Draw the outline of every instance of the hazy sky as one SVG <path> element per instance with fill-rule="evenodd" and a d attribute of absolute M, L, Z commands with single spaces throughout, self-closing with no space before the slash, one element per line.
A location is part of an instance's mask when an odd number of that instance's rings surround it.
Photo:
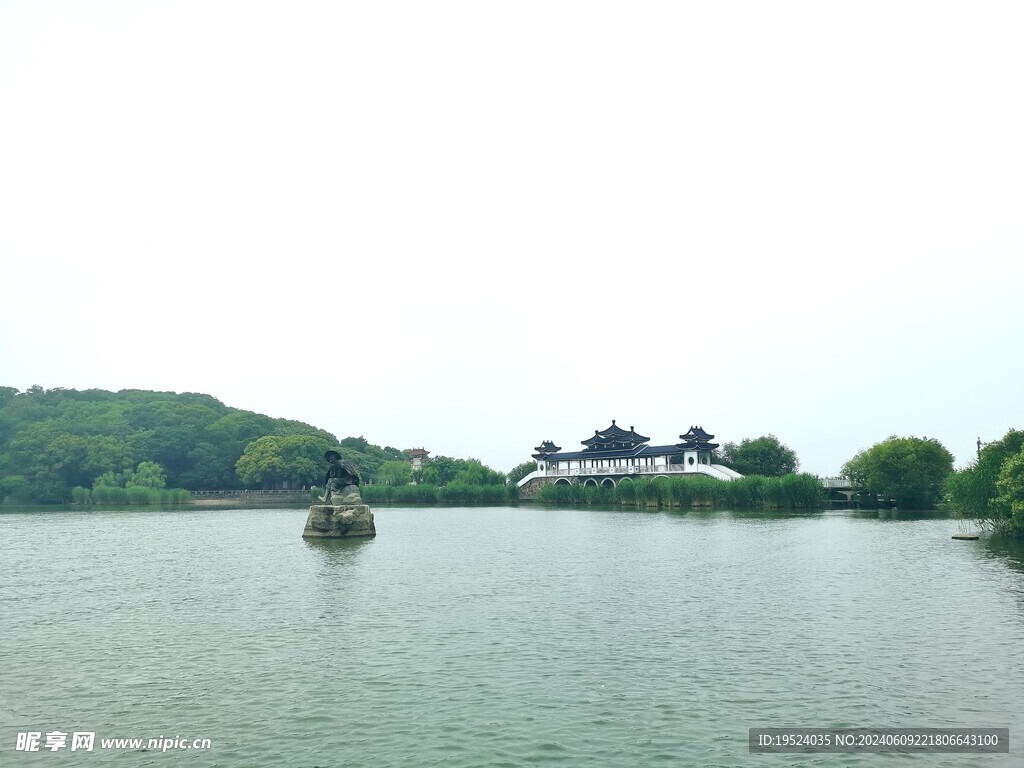
<path fill-rule="evenodd" d="M 794 449 L 806 471 L 834 475 L 846 459 L 892 434 L 937 437 L 963 465 L 982 441 L 1024 426 L 1024 265 L 1024 5 L 1019 2 L 323 2 L 14 2 L 0 1 L 0 385 L 208 392 L 228 404 L 401 448 L 420 447 L 510 470 L 546 438 L 569 450 L 613 418 L 667 444 L 696 424 L 727 442 L 772 433 Z"/>

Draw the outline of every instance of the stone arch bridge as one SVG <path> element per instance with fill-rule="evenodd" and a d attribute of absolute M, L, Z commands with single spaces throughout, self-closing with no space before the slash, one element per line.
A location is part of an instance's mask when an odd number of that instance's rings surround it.
<path fill-rule="evenodd" d="M 634 481 L 635 475 L 616 473 L 602 473 L 598 474 L 582 475 L 538 476 L 529 479 L 520 489 L 520 498 L 528 500 L 537 498 L 543 486 L 560 484 L 615 488 L 620 483 Z M 826 501 L 852 504 L 855 500 L 858 490 L 847 477 L 838 476 L 821 479 L 825 494 Z M 665 472 L 645 473 L 642 477 L 668 477 L 679 476 L 679 473 Z"/>

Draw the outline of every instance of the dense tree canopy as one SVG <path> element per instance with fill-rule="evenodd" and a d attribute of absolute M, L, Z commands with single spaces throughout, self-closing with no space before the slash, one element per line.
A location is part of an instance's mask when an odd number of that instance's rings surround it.
<path fill-rule="evenodd" d="M 537 463 L 534 461 L 526 461 L 513 468 L 507 475 L 509 482 L 513 484 L 517 483 L 525 477 L 537 469 Z"/>
<path fill-rule="evenodd" d="M 285 489 L 312 486 L 325 475 L 324 453 L 331 447 L 333 441 L 317 435 L 269 435 L 261 437 L 247 445 L 236 465 L 237 476 L 248 487 L 260 487 L 268 489 Z"/>
<path fill-rule="evenodd" d="M 378 469 L 376 479 L 377 483 L 385 485 L 404 485 L 412 482 L 413 472 L 409 460 L 400 460 L 396 459 L 383 462 Z"/>
<path fill-rule="evenodd" d="M 1006 521 L 1005 527 L 1008 532 L 1012 532 L 1019 536 L 1024 535 L 1024 448 L 1022 450 L 1005 461 L 1002 465 L 997 483 L 999 494 L 993 502 L 1001 519 Z"/>
<path fill-rule="evenodd" d="M 331 447 L 356 466 L 364 483 L 374 483 L 383 469 L 385 482 L 404 483 L 412 477 L 408 459 L 400 449 L 375 445 L 361 436 L 337 440 L 334 435 L 310 425 L 228 407 L 212 396 L 194 393 L 49 389 L 36 386 L 22 392 L 10 387 L 0 387 L 0 498 L 56 503 L 71 501 L 74 488 L 151 488 L 178 487 L 193 490 L 223 490 L 249 488 L 291 488 L 322 484 L 327 465 L 322 454 Z M 506 476 L 475 461 L 441 457 L 428 461 L 416 478 L 438 486 L 456 482 L 464 484 L 503 484 Z"/>
<path fill-rule="evenodd" d="M 872 499 L 878 498 L 887 505 L 895 504 L 900 507 L 923 509 L 934 507 L 939 500 L 943 483 L 952 471 L 953 455 L 935 439 L 893 436 L 858 454 L 843 466 L 843 474 Z"/>
<path fill-rule="evenodd" d="M 747 437 L 739 443 L 725 443 L 719 450 L 715 461 L 733 469 L 744 475 L 757 475 L 769 477 L 779 477 L 795 472 L 799 465 L 795 452 L 787 446 L 782 444 L 773 434 L 752 439 Z"/>
<path fill-rule="evenodd" d="M 24 392 L 0 386 L 0 495 L 41 502 L 69 501 L 74 486 L 93 487 L 97 480 L 154 487 L 162 477 L 167 486 L 196 490 L 245 488 L 235 468 L 247 445 L 264 436 L 310 435 L 325 443 L 336 444 L 334 436 L 310 425 L 230 408 L 208 394 L 153 392 L 137 390 L 107 391 L 30 388 Z"/>
<path fill-rule="evenodd" d="M 1021 461 L 1020 457 L 1024 451 L 1024 431 L 1010 430 L 1002 439 L 990 443 L 981 448 L 977 460 L 964 469 L 950 475 L 944 484 L 943 491 L 946 503 L 959 514 L 983 524 L 990 525 L 998 531 L 1024 537 L 1024 488 L 1019 483 Z"/>
<path fill-rule="evenodd" d="M 382 447 L 369 443 L 363 436 L 357 437 L 347 437 L 341 440 L 336 450 L 341 454 L 342 458 L 352 462 L 358 467 L 363 483 L 376 483 L 380 466 L 389 461 L 401 461 L 408 464 L 408 459 L 402 450 L 389 446 Z"/>
<path fill-rule="evenodd" d="M 458 460 L 444 456 L 436 456 L 431 458 L 420 467 L 414 474 L 415 481 L 419 484 L 430 485 L 440 487 L 449 484 L 454 478 L 458 470 Z"/>
<path fill-rule="evenodd" d="M 503 485 L 506 481 L 506 474 L 488 468 L 476 459 L 455 459 L 444 456 L 429 458 L 413 476 L 417 483 L 442 487 L 450 484 L 465 485 Z"/>

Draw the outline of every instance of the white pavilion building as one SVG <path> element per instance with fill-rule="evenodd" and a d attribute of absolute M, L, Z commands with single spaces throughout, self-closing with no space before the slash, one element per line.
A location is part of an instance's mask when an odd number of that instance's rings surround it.
<path fill-rule="evenodd" d="M 700 474 L 727 481 L 743 476 L 727 467 L 713 463 L 713 452 L 719 445 L 710 441 L 715 437 L 697 425 L 681 436 L 678 444 L 655 446 L 648 445 L 650 438 L 637 433 L 632 426 L 627 430 L 617 426 L 614 419 L 606 430 L 596 430 L 593 436 L 581 441 L 585 448 L 575 452 L 565 452 L 548 439 L 536 447 L 532 456 L 537 462 L 537 469 L 518 482 L 521 488 L 537 478 L 558 478 L 556 482 L 615 485 L 619 481 L 637 476 L 677 476 L 685 474 Z"/>

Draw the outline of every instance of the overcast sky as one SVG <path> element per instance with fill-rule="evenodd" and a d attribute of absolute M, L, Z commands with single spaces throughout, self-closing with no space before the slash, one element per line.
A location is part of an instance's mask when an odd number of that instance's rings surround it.
<path fill-rule="evenodd" d="M 0 0 L 0 385 L 205 392 L 235 406 L 400 448 L 419 447 L 509 470 L 546 438 L 569 450 L 613 419 L 667 444 L 696 424 L 725 442 L 772 433 L 795 450 L 805 471 L 835 475 L 844 461 L 890 435 L 938 437 L 962 465 L 973 457 L 976 443 L 1024 426 L 1024 97 L 1024 4 L 1017 2 L 323 2 L 12 2 Z"/>

